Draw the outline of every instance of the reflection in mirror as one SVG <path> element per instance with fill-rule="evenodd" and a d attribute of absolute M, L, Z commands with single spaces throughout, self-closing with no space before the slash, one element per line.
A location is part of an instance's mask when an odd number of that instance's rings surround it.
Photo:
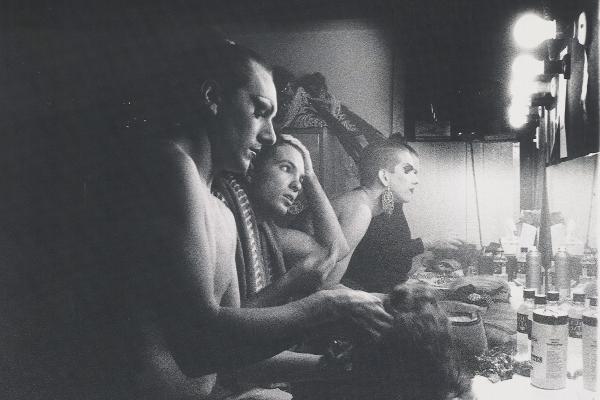
<path fill-rule="evenodd" d="M 495 143 L 473 142 L 473 166 L 471 157 L 469 143 L 455 142 L 421 142 L 412 144 L 420 156 L 419 186 L 415 192 L 414 200 L 407 204 L 405 210 L 415 237 L 442 237 L 451 232 L 455 236 L 480 246 L 495 242 L 509 233 L 508 220 L 516 222 L 519 217 L 519 144 L 507 142 Z M 473 170 L 476 176 L 473 180 Z"/>
<path fill-rule="evenodd" d="M 598 249 L 598 198 L 596 192 L 599 154 L 595 154 L 590 156 L 578 158 L 547 167 L 548 202 L 550 217 L 553 253 L 555 253 L 558 247 L 566 247 L 569 254 L 579 256 L 583 255 L 585 246 Z"/>

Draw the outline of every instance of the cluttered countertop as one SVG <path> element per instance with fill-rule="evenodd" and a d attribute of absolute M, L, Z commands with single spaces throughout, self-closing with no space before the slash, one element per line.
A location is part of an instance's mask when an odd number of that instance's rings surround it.
<path fill-rule="evenodd" d="M 567 347 L 567 333 L 564 333 L 564 347 L 567 354 L 558 365 L 541 364 L 534 354 L 535 363 L 531 358 L 531 346 L 527 355 L 518 354 L 517 339 L 518 334 L 517 317 L 524 302 L 523 289 L 531 286 L 539 295 L 560 296 L 558 307 L 564 315 L 564 321 L 568 321 L 567 316 L 572 305 L 573 293 L 583 296 L 585 309 L 593 313 L 595 322 L 595 307 L 591 310 L 589 299 L 597 297 L 596 270 L 596 259 L 593 269 L 586 264 L 586 257 L 591 255 L 587 250 L 584 256 L 568 256 L 561 262 L 556 255 L 551 269 L 545 270 L 532 254 L 505 255 L 500 244 L 489 252 L 481 251 L 476 254 L 473 250 L 453 259 L 422 259 L 422 267 L 412 274 L 409 282 L 425 283 L 438 291 L 443 305 L 450 317 L 455 338 L 464 360 L 465 368 L 473 377 L 473 392 L 478 400 L 504 399 L 508 396 L 517 399 L 597 399 L 596 392 L 584 389 L 596 386 L 595 380 L 591 385 L 588 377 L 584 386 L 582 368 L 575 374 L 568 373 L 568 378 L 562 377 L 555 390 L 543 389 L 545 382 L 540 383 L 539 372 L 543 367 L 545 372 L 558 368 L 566 371 L 567 357 L 570 363 L 575 352 L 582 353 L 572 345 Z M 533 368 L 537 369 L 535 378 L 530 378 Z M 565 323 L 564 332 L 568 332 L 568 323 Z M 592 373 L 588 366 L 586 374 Z"/>

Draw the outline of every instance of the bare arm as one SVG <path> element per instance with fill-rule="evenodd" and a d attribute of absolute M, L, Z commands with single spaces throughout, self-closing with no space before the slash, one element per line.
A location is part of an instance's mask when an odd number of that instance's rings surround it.
<path fill-rule="evenodd" d="M 282 139 L 299 149 L 302 154 L 305 168 L 305 174 L 302 182 L 302 186 L 312 214 L 312 234 L 290 229 L 281 231 L 278 239 L 287 257 L 294 259 L 302 258 L 314 252 L 319 245 L 322 249 L 328 249 L 335 243 L 339 253 L 338 260 L 342 259 L 348 254 L 349 248 L 346 239 L 334 210 L 314 171 L 309 152 L 299 140 L 289 135 L 282 135 Z"/>
<path fill-rule="evenodd" d="M 158 220 L 162 221 L 155 242 L 163 255 L 159 263 L 155 260 L 147 260 L 158 269 L 161 291 L 157 309 L 160 322 L 168 344 L 179 366 L 186 375 L 197 376 L 263 359 L 277 353 L 285 348 L 304 331 L 327 321 L 348 319 L 377 336 L 381 330 L 388 326 L 391 318 L 384 310 L 380 300 L 366 293 L 342 289 L 319 292 L 303 299 L 279 307 L 238 309 L 239 297 L 233 260 L 235 241 L 233 236 L 230 247 L 225 246 L 228 226 L 235 230 L 232 215 L 221 218 L 208 189 L 199 176 L 195 164 L 187 157 L 179 155 L 173 160 L 165 160 L 160 176 L 167 179 L 160 186 L 169 196 L 163 197 L 162 211 Z M 225 289 L 221 288 L 223 275 L 231 277 Z"/>
<path fill-rule="evenodd" d="M 332 204 L 334 208 L 351 253 L 354 251 L 364 236 L 372 220 L 372 214 L 370 208 L 365 204 L 357 200 L 357 193 L 349 192 L 333 200 Z"/>
<path fill-rule="evenodd" d="M 338 379 L 347 378 L 347 375 L 339 368 L 324 365 L 322 361 L 323 356 L 306 353 L 300 353 L 289 351 L 284 351 L 276 356 L 252 365 L 240 369 L 235 372 L 238 379 L 250 384 L 266 384 L 276 382 L 326 381 Z"/>
<path fill-rule="evenodd" d="M 340 282 L 346 272 L 351 256 L 367 230 L 372 218 L 372 214 L 368 206 L 358 202 L 353 198 L 354 194 L 351 192 L 333 200 L 333 206 L 337 214 L 342 229 L 347 240 L 350 251 L 343 259 L 339 261 L 334 269 L 329 275 L 326 283 L 327 287 L 335 286 Z"/>
<path fill-rule="evenodd" d="M 297 298 L 306 296 L 318 290 L 319 288 L 326 287 L 327 278 L 335 268 L 337 263 L 337 250 L 334 246 L 326 252 L 319 245 L 314 252 L 299 260 L 287 262 L 289 270 L 280 279 L 276 280 L 260 292 L 255 297 L 244 304 L 245 307 L 265 307 L 284 304 L 290 301 L 291 298 Z"/>

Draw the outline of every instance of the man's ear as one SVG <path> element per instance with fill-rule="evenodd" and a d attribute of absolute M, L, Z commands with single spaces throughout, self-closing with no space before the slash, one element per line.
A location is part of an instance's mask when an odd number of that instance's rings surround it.
<path fill-rule="evenodd" d="M 388 171 L 384 169 L 380 169 L 378 172 L 378 178 L 380 182 L 383 186 L 389 186 L 389 178 Z"/>
<path fill-rule="evenodd" d="M 202 83 L 201 88 L 201 99 L 202 103 L 211 114 L 216 115 L 219 111 L 219 107 L 222 101 L 221 89 L 219 84 L 214 80 L 207 80 Z"/>

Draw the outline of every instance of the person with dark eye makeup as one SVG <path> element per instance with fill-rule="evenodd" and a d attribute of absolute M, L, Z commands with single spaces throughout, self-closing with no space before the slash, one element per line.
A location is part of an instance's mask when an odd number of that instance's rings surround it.
<path fill-rule="evenodd" d="M 411 201 L 418 182 L 419 157 L 416 151 L 399 135 L 392 135 L 387 142 L 387 146 L 399 150 L 399 163 L 394 166 L 395 179 L 391 181 L 389 188 L 393 194 L 390 201 L 381 206 L 386 211 L 374 216 L 352 255 L 348 263 L 347 271 L 344 277 L 343 283 L 350 287 L 359 287 L 371 292 L 389 293 L 395 285 L 406 282 L 412 267 L 412 259 L 426 250 L 455 250 L 460 246 L 464 244 L 463 240 L 451 237 L 432 240 L 417 238 L 412 238 L 410 228 L 403 210 L 403 205 Z"/>
<path fill-rule="evenodd" d="M 396 203 L 403 203 L 411 200 L 418 181 L 419 160 L 408 146 L 398 145 L 394 142 L 388 140 L 383 142 L 369 145 L 362 152 L 359 164 L 360 186 L 345 194 L 333 200 L 332 204 L 336 212 L 351 251 L 344 259 L 339 262 L 336 270 L 338 282 L 344 276 L 355 276 L 346 270 L 355 250 L 365 235 L 374 218 L 383 215 L 385 219 L 392 214 Z M 367 265 L 368 269 L 361 271 L 366 275 L 372 274 L 375 262 L 371 261 Z M 384 291 L 372 290 L 381 293 Z"/>

